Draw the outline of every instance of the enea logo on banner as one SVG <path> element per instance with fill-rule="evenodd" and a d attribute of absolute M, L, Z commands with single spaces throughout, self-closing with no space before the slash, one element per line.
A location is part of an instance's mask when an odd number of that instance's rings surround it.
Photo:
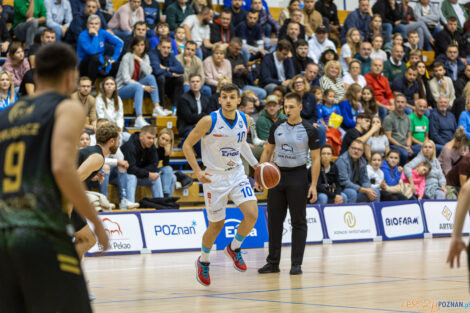
<path fill-rule="evenodd" d="M 146 239 L 147 247 L 151 250 L 169 250 L 196 249 L 200 248 L 202 237 L 206 229 L 206 225 L 202 211 L 189 211 L 187 212 L 173 212 L 141 213 L 141 217 L 145 239 Z"/>
<path fill-rule="evenodd" d="M 323 239 L 323 232 L 321 224 L 320 216 L 317 208 L 312 206 L 311 207 L 307 207 L 306 211 L 307 227 L 307 237 L 306 242 L 321 242 Z M 287 244 L 292 243 L 292 231 L 291 216 L 288 210 L 286 218 L 284 222 L 283 229 L 282 243 Z"/>
<path fill-rule="evenodd" d="M 221 231 L 216 239 L 215 244 L 218 250 L 224 249 L 233 239 L 237 233 L 238 227 L 240 223 L 243 219 L 243 213 L 237 208 L 226 208 L 226 217 L 223 229 Z M 243 243 L 243 248 L 257 248 L 264 247 L 264 243 L 268 241 L 268 234 L 267 230 L 266 221 L 263 210 L 259 207 L 258 219 L 254 227 L 246 238 Z M 205 210 L 204 212 L 205 216 L 206 214 Z M 207 215 L 206 218 L 207 221 Z"/>
<path fill-rule="evenodd" d="M 451 234 L 453 230 L 455 212 L 456 208 L 456 201 L 424 201 L 422 205 L 426 218 L 427 227 L 429 232 L 433 234 Z M 463 232 L 468 234 L 470 231 L 470 225 L 469 220 L 467 215 L 464 223 Z"/>
<path fill-rule="evenodd" d="M 419 203 L 409 203 L 405 204 L 387 206 L 386 204 L 382 207 L 381 212 L 385 236 L 389 238 L 395 238 L 422 235 L 424 232 L 424 225 Z"/>
<path fill-rule="evenodd" d="M 325 206 L 324 209 L 325 220 L 329 238 L 334 241 L 343 240 L 350 240 L 373 239 L 377 234 L 374 217 L 371 206 L 367 205 L 351 205 L 347 206 L 343 205 L 337 206 Z"/>
<path fill-rule="evenodd" d="M 108 214 L 104 215 L 100 215 L 104 228 L 110 239 L 110 248 L 109 252 L 128 251 L 140 251 L 143 247 L 143 242 L 142 242 L 140 226 L 137 216 L 134 214 Z M 90 254 L 101 250 L 97 244 L 90 250 Z"/>

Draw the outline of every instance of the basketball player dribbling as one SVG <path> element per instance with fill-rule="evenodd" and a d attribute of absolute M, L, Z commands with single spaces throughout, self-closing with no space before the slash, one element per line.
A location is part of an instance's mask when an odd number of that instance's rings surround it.
<path fill-rule="evenodd" d="M 80 264 L 72 240 L 73 231 L 66 209 L 66 199 L 70 200 L 78 212 L 94 224 L 94 231 L 99 242 L 105 250 L 109 247 L 109 240 L 101 222 L 86 195 L 76 169 L 76 147 L 84 127 L 85 113 L 81 104 L 68 98 L 75 88 L 77 80 L 77 57 L 72 48 L 59 42 L 42 47 L 36 57 L 36 76 L 37 90 L 34 97 L 25 97 L 0 114 L 0 312 L 16 313 L 25 312 L 47 313 L 51 312 L 82 313 L 92 312 Z"/>
<path fill-rule="evenodd" d="M 244 214 L 244 218 L 239 225 L 236 235 L 232 242 L 226 246 L 224 252 L 233 260 L 235 269 L 242 272 L 246 271 L 247 267 L 242 257 L 240 248 L 244 239 L 250 232 L 256 223 L 258 215 L 257 201 L 254 192 L 244 171 L 240 154 L 245 158 L 252 167 L 256 168 L 258 163 L 246 141 L 246 138 L 251 120 L 242 112 L 236 109 L 241 100 L 238 87 L 233 84 L 227 84 L 221 88 L 219 100 L 221 108 L 202 118 L 188 136 L 183 145 L 183 150 L 188 162 L 199 180 L 203 185 L 207 216 L 209 221 L 208 227 L 202 238 L 201 256 L 197 259 L 196 264 L 197 271 L 196 276 L 198 281 L 205 286 L 210 286 L 209 264 L 210 266 L 209 254 L 214 242 L 224 225 L 226 214 L 225 210 L 229 196 Z M 192 147 L 201 139 L 202 162 L 206 168 L 203 172 L 198 164 Z"/>

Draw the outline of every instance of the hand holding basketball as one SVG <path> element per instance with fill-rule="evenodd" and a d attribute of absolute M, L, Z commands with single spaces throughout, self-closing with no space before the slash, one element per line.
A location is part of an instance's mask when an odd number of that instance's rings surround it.
<path fill-rule="evenodd" d="M 274 163 L 270 162 L 265 162 L 260 164 L 256 168 L 254 175 L 255 181 L 260 187 L 267 189 L 273 188 L 279 184 L 280 178 L 280 171 L 278 167 Z"/>

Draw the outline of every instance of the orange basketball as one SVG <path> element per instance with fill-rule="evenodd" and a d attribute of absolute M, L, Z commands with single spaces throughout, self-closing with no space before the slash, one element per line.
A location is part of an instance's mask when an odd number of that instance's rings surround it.
<path fill-rule="evenodd" d="M 267 189 L 273 188 L 279 184 L 280 178 L 280 171 L 278 167 L 274 163 L 270 162 L 264 162 L 259 165 L 256 169 L 254 175 L 255 181 L 264 188 Z"/>

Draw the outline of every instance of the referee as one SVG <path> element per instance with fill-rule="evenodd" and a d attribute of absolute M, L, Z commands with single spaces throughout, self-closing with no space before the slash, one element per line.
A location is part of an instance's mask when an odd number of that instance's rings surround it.
<path fill-rule="evenodd" d="M 313 204 L 317 199 L 316 187 L 320 169 L 320 155 L 319 151 L 320 145 L 317 130 L 309 123 L 301 118 L 302 103 L 299 95 L 291 92 L 284 97 L 284 110 L 288 119 L 276 122 L 271 128 L 269 137 L 259 163 L 270 161 L 274 158 L 274 162 L 279 167 L 281 174 L 280 182 L 276 187 L 269 190 L 267 203 L 268 215 L 269 245 L 269 253 L 266 264 L 257 271 L 262 274 L 279 272 L 283 225 L 289 206 L 292 228 L 291 275 L 302 274 L 301 266 L 304 252 L 307 234 L 306 207 L 308 197 Z M 309 189 L 308 182 L 308 172 L 306 166 L 309 150 L 312 162 L 311 173 L 312 182 Z"/>

